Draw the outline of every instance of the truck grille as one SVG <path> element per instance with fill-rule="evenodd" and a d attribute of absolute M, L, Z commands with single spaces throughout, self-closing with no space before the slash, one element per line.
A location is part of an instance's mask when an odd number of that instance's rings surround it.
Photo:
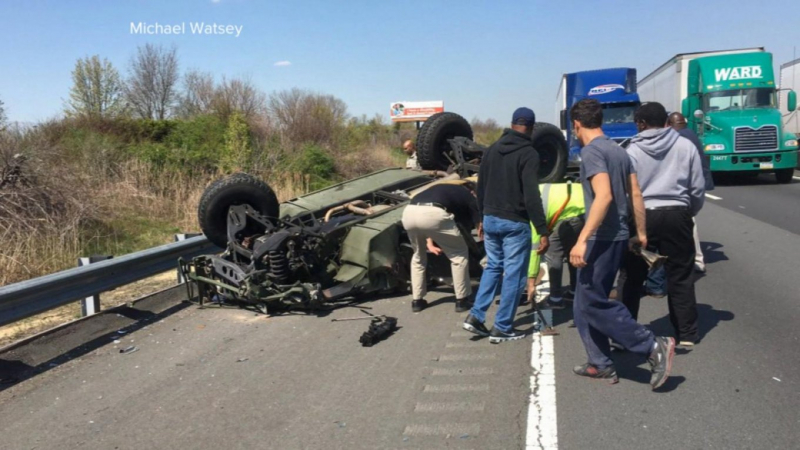
<path fill-rule="evenodd" d="M 772 125 L 765 125 L 758 129 L 754 129 L 749 127 L 740 127 L 735 129 L 735 152 L 768 151 L 778 150 L 778 130 L 776 126 Z"/>

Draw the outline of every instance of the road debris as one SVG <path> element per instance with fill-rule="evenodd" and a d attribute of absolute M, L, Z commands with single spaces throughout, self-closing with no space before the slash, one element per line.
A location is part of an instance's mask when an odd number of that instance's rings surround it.
<path fill-rule="evenodd" d="M 370 347 L 381 340 L 387 337 L 397 330 L 397 318 L 385 316 L 377 316 L 373 318 L 368 330 L 361 335 L 359 342 L 365 347 Z"/>
<path fill-rule="evenodd" d="M 235 361 L 237 362 L 244 362 L 249 360 L 249 358 L 240 358 Z"/>
<path fill-rule="evenodd" d="M 119 353 L 124 354 L 129 354 L 138 351 L 138 347 L 134 346 L 130 346 L 119 350 Z"/>
<path fill-rule="evenodd" d="M 782 381 L 778 378 L 774 377 L 773 377 L 774 380 L 780 382 Z"/>

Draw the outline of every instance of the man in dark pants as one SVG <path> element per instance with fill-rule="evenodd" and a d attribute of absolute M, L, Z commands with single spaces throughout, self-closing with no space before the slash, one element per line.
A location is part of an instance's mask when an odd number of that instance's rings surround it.
<path fill-rule="evenodd" d="M 652 102 L 645 104 L 637 110 L 634 119 L 640 132 L 631 142 L 627 149 L 639 179 L 646 210 L 647 235 L 650 248 L 669 258 L 665 262 L 668 296 L 669 316 L 681 346 L 692 347 L 699 338 L 697 326 L 697 312 L 693 274 L 695 259 L 695 248 L 693 236 L 693 217 L 701 210 L 704 200 L 704 180 L 701 161 L 695 144 L 680 135 L 670 127 L 664 127 L 668 117 L 665 109 L 660 103 Z M 642 285 L 647 276 L 648 269 L 644 261 L 637 257 L 627 257 L 621 277 L 622 301 L 627 306 L 634 318 L 638 316 Z"/>
<path fill-rule="evenodd" d="M 629 239 L 628 221 L 631 213 L 627 198 L 631 198 L 636 218 L 637 238 L 632 239 L 646 246 L 644 208 L 636 174 L 625 151 L 603 134 L 601 127 L 603 120 L 602 106 L 597 100 L 585 99 L 576 103 L 570 110 L 573 129 L 582 146 L 580 173 L 584 192 L 586 212 L 585 226 L 570 254 L 570 262 L 578 268 L 578 283 L 574 304 L 574 321 L 587 352 L 588 363 L 574 368 L 574 374 L 616 383 L 618 379 L 611 357 L 609 337 L 630 351 L 648 356 L 652 371 L 650 384 L 654 390 L 664 384 L 669 375 L 674 355 L 675 341 L 670 337 L 657 337 L 634 319 L 622 303 L 609 301 L 609 295 L 624 253 L 628 251 Z"/>
<path fill-rule="evenodd" d="M 673 128 L 678 134 L 692 142 L 696 146 L 702 166 L 706 192 L 713 190 L 715 187 L 710 167 L 709 157 L 704 154 L 703 147 L 696 133 L 687 127 L 687 122 L 685 116 L 678 112 L 673 112 L 669 116 L 667 125 Z M 662 267 L 649 275 L 646 284 L 646 289 L 647 295 L 659 297 L 666 297 L 666 278 L 665 269 Z M 700 243 L 696 220 L 693 219 L 694 224 L 693 229 L 693 237 L 695 245 L 695 270 L 705 274 L 706 271 L 704 257 Z"/>
<path fill-rule="evenodd" d="M 490 344 L 522 339 L 525 335 L 513 329 L 513 322 L 526 277 L 531 246 L 531 222 L 541 236 L 538 253 L 544 254 L 549 246 L 548 233 L 538 183 L 539 157 L 532 145 L 531 134 L 535 119 L 533 111 L 528 108 L 517 108 L 512 117 L 512 124 L 484 155 L 480 168 L 478 186 L 478 205 L 483 214 L 484 244 L 488 261 L 483 273 L 474 305 L 462 326 L 466 330 L 482 336 L 489 336 Z M 491 304 L 502 278 L 500 305 L 491 332 L 485 327 L 486 313 Z"/>

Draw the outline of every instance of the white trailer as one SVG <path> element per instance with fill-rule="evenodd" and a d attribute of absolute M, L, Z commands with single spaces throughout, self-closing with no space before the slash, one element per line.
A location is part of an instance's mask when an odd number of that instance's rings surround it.
<path fill-rule="evenodd" d="M 782 116 L 782 120 L 784 131 L 795 134 L 800 138 L 800 111 L 787 111 L 787 98 L 789 90 L 794 90 L 796 93 L 800 88 L 800 59 L 795 60 L 781 65 L 780 76 L 779 106 Z"/>
<path fill-rule="evenodd" d="M 559 127 L 564 135 L 566 140 L 568 139 L 566 125 L 561 119 L 561 111 L 566 109 L 567 74 L 563 74 L 559 86 L 556 99 L 555 108 L 555 117 L 559 124 Z"/>
<path fill-rule="evenodd" d="M 694 59 L 702 57 L 742 53 L 761 52 L 765 51 L 763 47 L 750 48 L 730 50 L 686 53 L 676 55 L 639 81 L 637 85 L 637 90 L 642 103 L 649 102 L 660 102 L 668 112 L 681 112 L 681 101 L 687 97 L 688 87 L 688 76 L 683 75 L 688 71 L 689 62 Z"/>

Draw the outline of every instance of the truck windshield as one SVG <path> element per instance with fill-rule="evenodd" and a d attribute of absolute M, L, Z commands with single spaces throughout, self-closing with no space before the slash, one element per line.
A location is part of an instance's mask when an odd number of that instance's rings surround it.
<path fill-rule="evenodd" d="M 771 88 L 752 88 L 746 89 L 727 90 L 709 93 L 704 96 L 704 108 L 705 112 L 712 111 L 739 110 L 743 109 L 762 108 L 775 108 L 776 103 L 775 98 L 775 90 Z"/>
<path fill-rule="evenodd" d="M 632 123 L 633 121 L 635 111 L 639 105 L 636 103 L 611 103 L 609 104 L 603 104 L 603 124 L 613 124 Z"/>

